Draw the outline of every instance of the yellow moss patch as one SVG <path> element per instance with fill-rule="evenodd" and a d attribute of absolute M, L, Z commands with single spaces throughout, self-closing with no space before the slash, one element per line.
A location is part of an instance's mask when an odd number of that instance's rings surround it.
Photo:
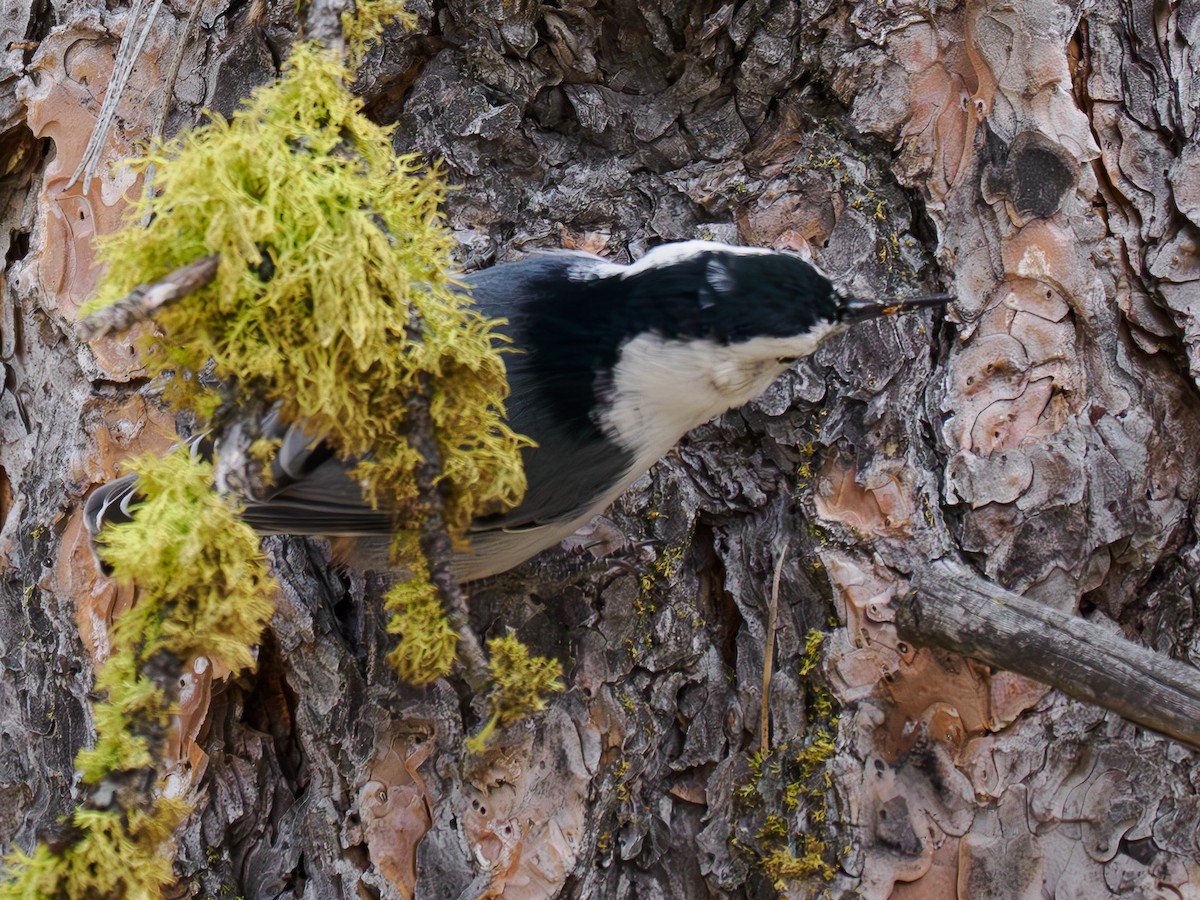
<path fill-rule="evenodd" d="M 352 10 L 345 11 L 342 15 L 342 28 L 347 41 L 347 56 L 350 67 L 359 66 L 366 54 L 382 35 L 385 27 L 394 22 L 410 26 L 415 17 L 406 11 L 404 0 L 355 0 Z"/>
<path fill-rule="evenodd" d="M 165 651 L 182 660 L 199 653 L 235 671 L 252 665 L 251 645 L 257 644 L 273 610 L 271 598 L 276 586 L 266 564 L 257 533 L 237 517 L 236 510 L 212 490 L 213 465 L 192 457 L 186 447 L 181 447 L 164 456 L 148 455 L 135 460 L 129 467 L 139 475 L 139 493 L 145 499 L 132 508 L 133 521 L 106 528 L 100 536 L 99 553 L 118 580 L 137 584 L 138 602 L 118 620 L 113 629 L 112 646 L 136 649 L 138 665 Z"/>
<path fill-rule="evenodd" d="M 387 631 L 400 637 L 398 643 L 388 656 L 389 662 L 403 679 L 413 684 L 427 684 L 448 674 L 455 659 L 459 635 L 451 628 L 435 587 L 430 583 L 428 569 L 424 564 L 415 537 L 403 534 L 397 537 L 397 543 L 407 545 L 400 550 L 402 557 L 411 561 L 412 577 L 392 587 L 383 597 L 385 608 L 392 614 Z"/>
<path fill-rule="evenodd" d="M 835 753 L 837 719 L 831 694 L 812 674 L 818 669 L 826 633 L 813 629 L 806 635 L 798 669 L 805 681 L 807 726 L 803 734 L 766 752 L 760 751 L 748 757 L 748 780 L 738 788 L 739 813 L 738 834 L 732 843 L 751 857 L 780 892 L 804 890 L 804 896 L 822 896 L 818 883 L 832 880 L 837 875 L 831 840 L 842 826 L 829 820 L 827 801 L 832 782 L 828 763 Z"/>
<path fill-rule="evenodd" d="M 92 309 L 111 304 L 136 286 L 213 252 L 221 254 L 215 282 L 155 315 L 166 339 L 147 348 L 147 364 L 154 373 L 197 373 L 212 360 L 217 377 L 237 383 L 238 390 L 279 402 L 285 420 L 304 420 L 309 432 L 327 436 L 345 457 L 371 456 L 359 468 L 371 500 L 397 510 L 397 527 L 414 527 L 421 512 L 412 470 L 419 460 L 403 436 L 409 424 L 406 401 L 429 382 L 431 415 L 441 461 L 446 521 L 453 536 L 461 535 L 473 517 L 505 510 L 519 502 L 526 486 L 519 451 L 527 442 L 512 433 L 502 419 L 507 384 L 500 352 L 503 341 L 453 282 L 449 235 L 439 214 L 445 190 L 438 173 L 414 156 L 395 157 L 390 130 L 370 123 L 346 85 L 349 74 L 338 56 L 304 43 L 294 49 L 281 80 L 258 90 L 228 123 L 218 118 L 130 163 L 144 172 L 153 164 L 152 194 L 133 204 L 131 221 L 150 221 L 145 228 L 130 226 L 104 242 L 100 254 L 108 267 Z M 175 377 L 168 386 L 168 398 L 208 417 L 220 400 L 191 378 Z"/>
<path fill-rule="evenodd" d="M 193 458 L 185 447 L 164 456 L 145 456 L 133 462 L 143 500 L 133 507 L 133 521 L 105 528 L 99 551 L 119 581 L 138 583 L 137 603 L 116 620 L 110 636 L 111 654 L 98 673 L 95 688 L 105 699 L 95 705 L 96 746 L 79 752 L 75 763 L 85 783 L 98 784 L 109 778 L 119 787 L 124 773 L 132 773 L 136 783 L 153 774 L 163 749 L 149 740 L 166 736 L 170 714 L 162 687 L 145 670 L 176 665 L 201 654 L 236 671 L 253 665 L 252 646 L 258 642 L 272 612 L 273 582 L 261 553 L 258 537 L 212 489 L 212 465 Z M 69 822 L 78 837 L 59 854 L 40 845 L 32 856 L 17 851 L 5 861 L 9 879 L 0 884 L 0 897 L 158 897 L 173 878 L 167 843 L 187 812 L 188 805 L 177 799 L 118 796 L 114 809 L 75 809 Z"/>
<path fill-rule="evenodd" d="M 835 874 L 833 868 L 824 858 L 826 843 L 804 834 L 799 856 L 786 849 L 775 849 L 763 861 L 764 872 L 772 879 L 775 888 L 781 892 L 787 890 L 789 881 L 819 879 L 827 881 L 832 880 Z"/>
<path fill-rule="evenodd" d="M 549 694 L 564 691 L 561 665 L 558 661 L 531 654 L 528 648 L 514 636 L 508 635 L 488 641 L 491 687 L 488 698 L 491 717 L 480 732 L 466 743 L 470 752 L 480 752 L 497 725 L 507 726 L 546 707 Z"/>
<path fill-rule="evenodd" d="M 17 850 L 4 862 L 15 878 L 0 884 L 0 897 L 30 900 L 52 897 L 118 897 L 130 900 L 156 900 L 162 896 L 162 889 L 174 881 L 170 856 L 163 849 L 188 810 L 180 801 L 160 799 L 149 812 L 133 810 L 126 816 L 116 812 L 79 809 L 74 812 L 73 823 L 83 836 L 65 853 L 58 855 L 42 844 L 30 856 Z"/>

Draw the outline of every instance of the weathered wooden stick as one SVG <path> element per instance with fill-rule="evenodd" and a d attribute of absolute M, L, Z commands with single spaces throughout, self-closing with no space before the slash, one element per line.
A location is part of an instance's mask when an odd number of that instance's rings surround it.
<path fill-rule="evenodd" d="M 1200 671 L 1111 633 L 1079 617 L 1065 614 L 992 584 L 959 563 L 941 559 L 913 574 L 913 592 L 898 603 L 896 622 L 900 637 L 917 646 L 936 646 L 1045 683 L 1066 694 L 1116 712 L 1123 717 L 1200 749 Z"/>
<path fill-rule="evenodd" d="M 783 565 L 787 554 L 787 544 L 779 552 L 774 570 L 764 646 L 764 658 L 761 701 L 760 724 L 760 743 L 759 752 L 764 755 L 769 752 L 769 706 L 770 684 L 773 673 L 773 664 L 775 637 L 780 586 Z"/>
<path fill-rule="evenodd" d="M 157 282 L 139 285 L 117 302 L 94 312 L 77 322 L 75 328 L 78 335 L 83 341 L 90 341 L 105 335 L 126 330 L 135 324 L 150 318 L 162 307 L 186 297 L 209 284 L 216 276 L 220 254 L 212 254 L 196 260 L 169 273 Z"/>

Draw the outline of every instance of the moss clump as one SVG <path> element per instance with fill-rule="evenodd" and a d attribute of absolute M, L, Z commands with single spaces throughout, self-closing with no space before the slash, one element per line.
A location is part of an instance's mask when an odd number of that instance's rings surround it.
<path fill-rule="evenodd" d="M 139 171 L 153 169 L 152 192 L 132 206 L 131 220 L 150 222 L 145 228 L 130 227 L 102 242 L 101 257 L 108 267 L 91 309 L 114 303 L 134 287 L 206 255 L 220 253 L 217 277 L 211 284 L 154 316 L 166 339 L 147 348 L 147 365 L 155 374 L 198 372 L 211 362 L 217 377 L 245 393 L 279 403 L 284 420 L 303 420 L 309 433 L 323 435 L 347 458 L 368 457 L 357 467 L 369 500 L 395 510 L 398 528 L 414 528 L 422 512 L 413 470 L 421 460 L 404 437 L 410 425 L 407 399 L 426 391 L 442 470 L 440 483 L 450 535 L 460 537 L 473 517 L 505 510 L 520 501 L 525 485 L 519 450 L 527 444 L 502 421 L 507 388 L 499 336 L 452 280 L 451 238 L 438 212 L 446 190 L 437 172 L 414 156 L 395 157 L 388 130 L 369 121 L 346 84 L 350 76 L 341 58 L 310 44 L 296 46 L 280 81 L 258 90 L 228 123 L 217 119 L 129 163 Z M 168 385 L 168 398 L 208 419 L 222 399 L 191 378 L 174 377 Z M 367 5 L 382 16 L 391 7 L 381 2 Z"/>
<path fill-rule="evenodd" d="M 159 799 L 150 811 L 134 809 L 124 812 L 77 809 L 71 821 L 81 837 L 63 854 L 54 853 L 43 843 L 30 856 L 16 850 L 5 862 L 13 879 L 0 884 L 0 897 L 29 900 L 51 897 L 118 897 L 130 900 L 156 900 L 162 896 L 162 889 L 174 881 L 170 855 L 164 852 L 164 847 L 186 812 L 186 805 L 178 801 Z"/>
<path fill-rule="evenodd" d="M 821 656 L 821 649 L 828 634 L 817 629 L 810 629 L 805 638 L 805 646 L 798 671 L 798 675 L 805 676 L 810 674 L 819 664 Z"/>
<path fill-rule="evenodd" d="M 430 583 L 428 570 L 414 536 L 406 534 L 397 538 L 397 543 L 410 544 L 400 552 L 410 563 L 412 577 L 392 587 L 383 597 L 385 608 L 392 614 L 387 631 L 400 637 L 398 643 L 388 656 L 389 661 L 403 679 L 413 684 L 428 684 L 448 674 L 454 661 L 459 636 L 450 625 L 436 588 Z"/>
<path fill-rule="evenodd" d="M 347 57 L 351 68 L 360 65 L 369 50 L 380 39 L 386 26 L 393 23 L 410 26 L 414 18 L 405 8 L 405 0 L 354 0 L 353 9 L 342 13 L 343 32 L 347 40 Z"/>
<path fill-rule="evenodd" d="M 213 464 L 192 457 L 187 448 L 181 447 L 163 456 L 148 455 L 135 460 L 129 468 L 138 473 L 141 501 L 132 508 L 132 521 L 104 529 L 97 549 L 117 580 L 136 584 L 138 602 L 119 618 L 113 629 L 112 646 L 136 648 L 139 667 L 159 653 L 168 653 L 181 660 L 201 654 L 234 672 L 253 665 L 252 645 L 257 644 L 274 608 L 270 599 L 275 588 L 256 532 L 238 518 L 236 509 L 212 490 Z"/>
<path fill-rule="evenodd" d="M 793 854 L 790 850 L 779 848 L 771 852 L 763 861 L 763 869 L 772 880 L 776 890 L 782 892 L 787 890 L 789 882 L 800 880 L 816 880 L 831 881 L 834 876 L 834 869 L 824 858 L 827 849 L 825 843 L 808 835 L 804 835 L 799 855 Z"/>
<path fill-rule="evenodd" d="M 748 759 L 750 777 L 738 790 L 738 819 L 736 845 L 747 853 L 780 893 L 800 886 L 807 896 L 819 896 L 821 883 L 831 881 L 836 875 L 836 856 L 829 839 L 838 826 L 829 819 L 827 799 L 832 782 L 828 764 L 836 752 L 835 740 L 838 721 L 833 698 L 814 675 L 827 634 L 814 629 L 806 635 L 804 650 L 798 662 L 797 673 L 806 680 L 807 729 L 800 738 L 754 754 Z"/>
<path fill-rule="evenodd" d="M 491 684 L 488 700 L 491 717 L 480 732 L 466 743 L 470 752 L 481 752 L 497 725 L 507 726 L 546 707 L 549 694 L 564 691 L 561 665 L 558 661 L 535 655 L 512 634 L 488 641 Z"/>
<path fill-rule="evenodd" d="M 448 674 L 455 659 L 458 635 L 449 624 L 436 588 L 427 581 L 416 579 L 393 586 L 383 597 L 385 606 L 393 614 L 388 625 L 388 632 L 399 636 L 398 644 L 388 655 L 389 662 L 404 680 L 415 685 L 428 684 Z"/>
<path fill-rule="evenodd" d="M 137 603 L 118 618 L 110 634 L 110 655 L 97 674 L 96 689 L 105 699 L 95 705 L 96 746 L 79 752 L 75 763 L 85 784 L 110 786 L 114 799 L 103 809 L 75 809 L 67 830 L 76 837 L 61 853 L 40 845 L 31 856 L 17 851 L 5 861 L 9 879 L 0 885 L 0 897 L 158 897 L 173 878 L 167 843 L 189 808 L 181 800 L 145 794 L 145 787 L 154 783 L 171 712 L 163 685 L 175 682 L 184 662 L 200 654 L 234 671 L 253 666 L 252 646 L 257 643 L 273 609 L 270 598 L 275 588 L 254 533 L 212 489 L 212 467 L 181 448 L 165 456 L 146 456 L 134 461 L 143 500 L 134 507 L 132 521 L 105 529 L 99 551 L 119 581 L 138 583 Z"/>

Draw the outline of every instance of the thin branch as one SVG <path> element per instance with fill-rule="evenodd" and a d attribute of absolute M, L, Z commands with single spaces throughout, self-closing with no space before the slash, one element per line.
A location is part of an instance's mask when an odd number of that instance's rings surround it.
<path fill-rule="evenodd" d="M 760 753 L 766 754 L 769 747 L 769 691 L 773 670 L 773 663 L 778 604 L 782 569 L 787 553 L 787 548 L 785 544 L 780 551 L 774 570 L 766 631 L 761 699 L 760 728 Z"/>
<path fill-rule="evenodd" d="M 210 254 L 173 271 L 157 282 L 139 285 L 119 301 L 92 313 L 76 323 L 75 331 L 82 340 L 89 341 L 112 333 L 125 331 L 137 323 L 149 319 L 161 308 L 189 296 L 209 284 L 216 277 L 220 254 Z"/>
<path fill-rule="evenodd" d="M 898 603 L 896 622 L 900 637 L 916 645 L 939 647 L 1045 683 L 1072 697 L 1112 710 L 1126 719 L 1200 749 L 1200 671 L 1105 630 L 1080 617 L 1068 615 L 992 584 L 961 564 L 942 559 L 913 574 L 914 591 Z"/>
<path fill-rule="evenodd" d="M 84 193 L 88 190 L 106 140 L 116 114 L 117 107 L 133 68 L 152 29 L 153 23 L 164 0 L 155 0 L 139 30 L 138 23 L 144 0 L 135 0 L 126 21 L 126 28 L 95 126 L 78 165 L 67 185 L 68 189 L 82 177 Z"/>
<path fill-rule="evenodd" d="M 450 625 L 459 636 L 458 656 L 464 668 L 464 674 L 472 689 L 478 691 L 486 684 L 488 677 L 487 661 L 481 645 L 470 624 L 465 596 L 452 571 L 453 548 L 444 520 L 442 499 L 436 481 L 442 468 L 430 413 L 427 386 L 423 383 L 420 392 L 408 400 L 409 429 L 406 437 L 423 461 L 413 469 L 424 514 L 420 525 L 419 542 L 430 571 L 430 580 L 440 595 Z"/>
<path fill-rule="evenodd" d="M 199 22 L 199 15 L 204 4 L 199 0 L 195 0 L 185 25 L 183 37 L 178 43 L 167 73 L 163 94 L 164 99 L 158 120 L 151 134 L 152 142 L 162 143 L 170 113 L 174 106 L 174 93 L 183 57 L 195 37 Z M 152 163 L 147 168 L 144 178 L 144 197 L 148 198 L 152 195 L 156 164 Z M 151 213 L 147 211 L 142 225 L 148 224 Z"/>
<path fill-rule="evenodd" d="M 165 97 L 158 121 L 152 133 L 152 137 L 159 141 L 163 138 L 170 113 L 173 107 L 174 92 L 183 57 L 194 39 L 199 21 L 199 15 L 204 5 L 202 2 L 194 2 L 185 25 L 183 37 L 179 42 L 174 53 L 165 79 L 164 92 Z"/>
<path fill-rule="evenodd" d="M 442 463 L 436 439 L 429 399 L 432 392 L 429 373 L 420 373 L 418 392 L 407 400 L 408 421 L 407 440 L 422 460 L 413 470 L 423 514 L 419 531 L 419 543 L 429 568 L 431 582 L 438 591 L 450 625 L 459 636 L 457 651 L 467 682 L 474 691 L 481 691 L 488 681 L 487 660 L 481 645 L 470 624 L 466 598 L 452 570 L 453 547 L 445 522 L 442 497 L 437 481 L 441 473 Z M 421 340 L 424 332 L 419 315 L 411 309 L 408 330 L 412 339 Z"/>

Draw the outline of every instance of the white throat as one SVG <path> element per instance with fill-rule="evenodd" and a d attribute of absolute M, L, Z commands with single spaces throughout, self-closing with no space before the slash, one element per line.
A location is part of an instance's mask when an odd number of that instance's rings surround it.
<path fill-rule="evenodd" d="M 825 337 L 842 329 L 840 325 L 818 325 L 806 336 L 785 338 L 763 337 L 724 346 L 714 341 L 672 340 L 649 334 L 640 335 L 624 345 L 612 374 L 608 409 L 600 423 L 606 434 L 637 456 L 637 465 L 646 468 L 667 452 L 687 432 L 705 422 L 762 394 L 788 366 L 778 358 L 808 356 Z"/>

